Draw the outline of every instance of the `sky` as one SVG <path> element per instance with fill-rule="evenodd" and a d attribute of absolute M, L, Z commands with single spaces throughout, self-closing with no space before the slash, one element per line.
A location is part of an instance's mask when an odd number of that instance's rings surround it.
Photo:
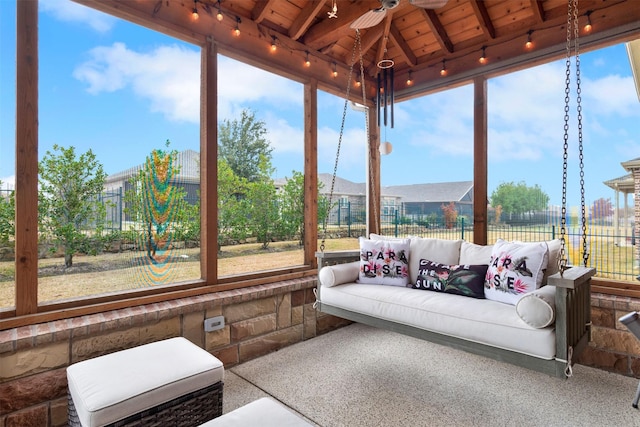
<path fill-rule="evenodd" d="M 74 146 L 77 153 L 93 150 L 108 175 L 142 164 L 147 155 L 170 139 L 172 150 L 199 149 L 200 55 L 198 47 L 65 0 L 40 0 L 39 159 L 56 144 L 65 147 Z M 501 183 L 524 182 L 529 186 L 539 185 L 555 206 L 561 204 L 565 74 L 565 59 L 488 81 L 489 172 L 488 181 L 489 196 Z M 395 104 L 395 126 L 380 129 L 382 139 L 391 142 L 393 151 L 381 159 L 382 186 L 473 180 L 473 89 L 471 85 Z M 620 163 L 640 157 L 640 105 L 624 43 L 580 55 L 583 121 L 584 168 L 587 203 L 603 197 L 615 201 L 615 194 L 602 182 L 628 174 Z M 221 56 L 219 60 L 219 122 L 238 119 L 243 109 L 250 109 L 265 125 L 273 153 L 274 178 L 290 177 L 293 170 L 303 171 L 303 88 L 300 84 Z M 347 105 L 345 125 L 340 139 L 344 99 L 320 92 L 318 119 L 318 172 L 332 174 L 339 140 L 341 142 L 337 176 L 356 182 L 366 181 L 365 115 Z M 15 181 L 15 0 L 0 0 L 0 179 L 5 187 Z M 572 95 L 568 178 L 569 184 L 568 204 L 576 205 L 580 203 L 575 96 Z"/>

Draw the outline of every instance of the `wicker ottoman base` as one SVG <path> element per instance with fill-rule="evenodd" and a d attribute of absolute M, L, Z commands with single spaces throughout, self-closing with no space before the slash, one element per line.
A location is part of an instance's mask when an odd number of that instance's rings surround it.
<path fill-rule="evenodd" d="M 222 414 L 223 383 L 224 367 L 218 359 L 184 338 L 173 338 L 109 354 L 74 364 L 67 369 L 68 387 L 68 420 L 70 427 L 127 426 L 175 426 L 186 427 L 197 426 Z"/>
<path fill-rule="evenodd" d="M 222 414 L 223 406 L 223 383 L 219 382 L 208 387 L 182 396 L 108 425 L 104 427 L 118 427 L 125 426 L 129 427 L 146 426 L 175 426 L 188 427 L 197 426 Z M 68 413 L 69 427 L 82 427 L 70 393 L 68 393 Z"/>

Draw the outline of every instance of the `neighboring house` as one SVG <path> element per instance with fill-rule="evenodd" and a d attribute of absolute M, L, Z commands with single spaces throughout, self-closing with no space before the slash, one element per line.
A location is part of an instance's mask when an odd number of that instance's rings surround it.
<path fill-rule="evenodd" d="M 459 181 L 453 182 L 403 185 L 383 187 L 382 192 L 383 195 L 393 195 L 401 201 L 404 210 L 401 214 L 405 216 L 437 214 L 439 216 L 443 214 L 442 206 L 453 202 L 459 215 L 468 216 L 473 217 L 473 181 Z"/>

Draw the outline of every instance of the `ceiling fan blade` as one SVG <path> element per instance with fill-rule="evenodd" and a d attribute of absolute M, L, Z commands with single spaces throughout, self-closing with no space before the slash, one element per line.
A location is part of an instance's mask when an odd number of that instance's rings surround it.
<path fill-rule="evenodd" d="M 448 1 L 449 0 L 409 0 L 410 4 L 411 4 L 415 6 L 430 9 L 435 9 L 443 7 Z"/>
<path fill-rule="evenodd" d="M 355 20 L 350 24 L 350 29 L 363 29 L 372 27 L 380 23 L 384 18 L 387 12 L 385 8 L 377 8 L 379 9 L 374 9 L 367 12 Z"/>

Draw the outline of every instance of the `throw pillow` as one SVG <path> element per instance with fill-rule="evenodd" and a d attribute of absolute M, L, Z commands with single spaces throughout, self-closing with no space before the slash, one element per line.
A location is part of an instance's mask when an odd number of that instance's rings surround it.
<path fill-rule="evenodd" d="M 419 264 L 418 276 L 416 282 L 412 284 L 412 288 L 448 293 L 476 298 L 484 299 L 484 282 L 488 265 L 452 265 L 442 264 L 423 259 L 420 259 Z"/>
<path fill-rule="evenodd" d="M 360 249 L 360 269 L 358 281 L 361 283 L 376 284 L 399 286 L 406 286 L 409 282 L 409 257 L 410 243 L 409 239 L 395 240 L 370 240 L 363 237 L 359 237 Z"/>
<path fill-rule="evenodd" d="M 515 242 L 507 242 L 499 238 L 493 248 L 490 263 L 486 274 L 484 295 L 489 299 L 515 305 L 522 296 L 539 288 L 543 277 L 543 270 L 547 267 L 548 255 L 548 248 L 546 242 L 527 243 Z"/>

